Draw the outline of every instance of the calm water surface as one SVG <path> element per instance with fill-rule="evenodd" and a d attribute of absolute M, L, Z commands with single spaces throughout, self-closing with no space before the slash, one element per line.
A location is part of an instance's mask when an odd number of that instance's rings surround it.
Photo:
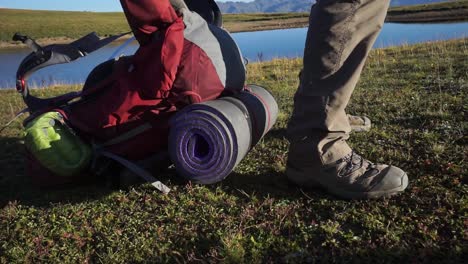
<path fill-rule="evenodd" d="M 239 45 L 244 55 L 249 61 L 268 60 L 278 57 L 302 57 L 307 30 L 307 28 L 299 28 L 297 29 L 275 30 L 267 31 L 239 33 L 232 34 Z M 386 23 L 376 43 L 375 48 L 380 48 L 385 47 L 439 40 L 468 37 L 468 23 L 426 24 L 408 24 Z M 83 83 L 89 73 L 95 66 L 109 58 L 117 48 L 117 46 L 108 46 L 87 57 L 81 59 L 70 64 L 53 66 L 39 71 L 30 78 L 30 83 L 34 86 L 46 86 L 53 83 L 71 84 L 78 83 Z M 0 51 L 0 88 L 10 88 L 14 87 L 16 71 L 21 61 L 31 51 L 24 49 L 16 50 Z M 129 55 L 134 53 L 138 47 L 135 43 L 123 51 L 124 54 Z"/>

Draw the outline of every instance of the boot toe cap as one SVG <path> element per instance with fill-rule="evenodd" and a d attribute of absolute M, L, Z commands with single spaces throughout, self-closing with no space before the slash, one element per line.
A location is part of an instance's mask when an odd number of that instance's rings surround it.
<path fill-rule="evenodd" d="M 383 173 L 385 173 L 381 181 L 372 188 L 371 192 L 400 192 L 406 189 L 408 185 L 408 177 L 406 173 L 401 169 L 397 167 L 393 166 L 389 166 Z"/>

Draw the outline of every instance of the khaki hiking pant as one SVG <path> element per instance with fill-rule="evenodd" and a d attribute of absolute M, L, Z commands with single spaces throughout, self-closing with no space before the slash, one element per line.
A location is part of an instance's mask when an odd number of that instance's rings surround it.
<path fill-rule="evenodd" d="M 300 84 L 295 97 L 294 110 L 288 128 L 288 136 L 291 143 L 289 158 L 290 165 L 298 168 L 320 166 L 335 162 L 351 152 L 350 148 L 346 143 L 351 130 L 345 110 L 354 89 L 358 81 L 367 57 L 383 25 L 389 5 L 390 0 L 318 0 L 311 10 L 307 39 L 305 48 L 303 69 L 300 75 Z"/>

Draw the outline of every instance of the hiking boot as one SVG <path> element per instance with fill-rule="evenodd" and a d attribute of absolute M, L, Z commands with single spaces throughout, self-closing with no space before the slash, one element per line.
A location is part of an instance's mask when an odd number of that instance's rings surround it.
<path fill-rule="evenodd" d="M 352 150 L 352 152 L 334 163 L 326 166 L 300 167 L 302 168 L 294 167 L 294 160 L 289 160 L 286 173 L 289 179 L 300 186 L 309 188 L 320 187 L 325 189 L 330 193 L 345 199 L 372 199 L 384 197 L 390 197 L 404 191 L 408 185 L 408 178 L 406 173 L 397 167 L 385 165 L 378 165 L 366 160 Z"/>
<path fill-rule="evenodd" d="M 348 113 L 348 120 L 351 127 L 352 132 L 366 132 L 370 130 L 371 128 L 371 120 L 368 118 L 364 116 L 359 116 L 349 115 Z"/>

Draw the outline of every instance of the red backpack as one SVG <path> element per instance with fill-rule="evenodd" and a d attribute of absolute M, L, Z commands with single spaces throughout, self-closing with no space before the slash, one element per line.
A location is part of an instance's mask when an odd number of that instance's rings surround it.
<path fill-rule="evenodd" d="M 200 15 L 185 8 L 176 12 L 168 0 L 121 0 L 125 14 L 140 47 L 134 55 L 104 62 L 92 71 L 80 93 L 72 93 L 49 99 L 40 99 L 31 95 L 27 86 L 26 78 L 35 71 L 46 66 L 73 61 L 94 51 L 121 36 L 116 36 L 101 40 L 93 33 L 68 45 L 53 45 L 42 48 L 31 39 L 17 34 L 14 39 L 23 41 L 35 51 L 23 61 L 17 73 L 17 89 L 22 94 L 31 114 L 26 123 L 43 113 L 54 110 L 61 113 L 66 123 L 80 139 L 94 147 L 96 160 L 103 156 L 116 160 L 127 167 L 132 163 L 166 151 L 169 128 L 169 120 L 174 113 L 188 105 L 215 99 L 222 95 L 237 93 L 243 90 L 246 76 L 244 64 L 241 53 L 231 36 L 223 29 L 204 20 Z M 30 155 L 31 174 L 44 186 L 73 182 L 84 177 L 81 175 L 74 175 L 67 178 L 55 175 L 43 167 Z M 140 170 L 131 165 L 131 170 Z M 90 172 L 94 168 L 90 163 Z"/>

